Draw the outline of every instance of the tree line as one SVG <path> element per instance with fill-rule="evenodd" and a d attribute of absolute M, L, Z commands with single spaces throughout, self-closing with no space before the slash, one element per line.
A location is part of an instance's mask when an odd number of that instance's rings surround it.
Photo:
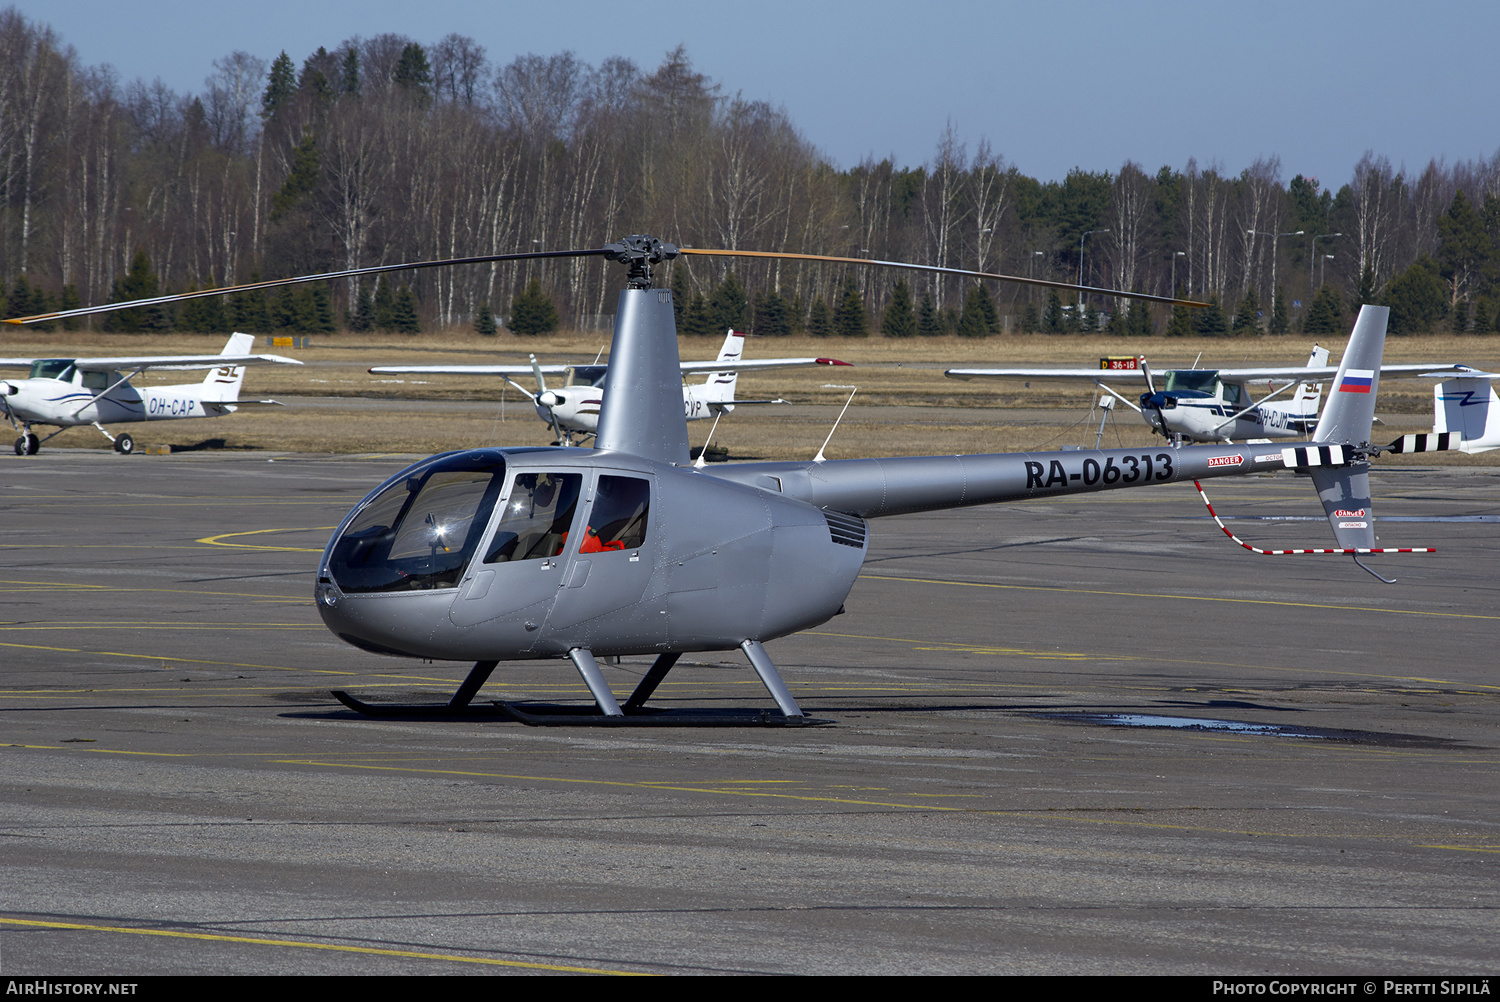
<path fill-rule="evenodd" d="M 1330 333 L 1345 326 L 1359 302 L 1391 305 L 1393 331 L 1500 331 L 1500 159 L 1429 164 L 1415 175 L 1369 152 L 1337 188 L 1299 174 L 1284 182 L 1279 158 L 1266 156 L 1235 174 L 1219 164 L 1072 172 L 1060 183 L 1027 177 L 983 139 L 972 150 L 950 125 L 920 166 L 870 160 L 844 170 L 829 163 L 779 108 L 725 93 L 677 47 L 650 71 L 618 57 L 593 67 L 567 52 L 492 65 L 479 42 L 454 33 L 429 46 L 399 35 L 352 38 L 296 61 L 235 52 L 217 60 L 200 93 L 178 94 L 158 81 L 121 83 L 108 67 L 85 67 L 52 28 L 0 10 L 0 271 L 7 315 L 271 278 L 445 257 L 593 247 L 628 233 L 649 232 L 685 246 L 784 251 L 915 262 L 1213 301 L 1213 308 L 1193 311 L 948 277 L 899 278 L 880 269 L 801 262 L 678 260 L 666 268 L 684 333 L 721 333 L 724 326 L 836 336 L 1108 330 L 1123 334 Z M 136 311 L 96 322 L 121 330 L 405 330 L 510 327 L 603 326 L 624 278 L 616 266 L 580 259 L 465 266 Z"/>

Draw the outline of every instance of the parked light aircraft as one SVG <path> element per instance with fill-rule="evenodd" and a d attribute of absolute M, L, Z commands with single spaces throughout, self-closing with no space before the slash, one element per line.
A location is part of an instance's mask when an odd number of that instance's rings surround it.
<path fill-rule="evenodd" d="M 236 332 L 218 355 L 133 356 L 88 358 L 0 358 L 0 368 L 29 368 L 28 377 L 0 381 L 0 409 L 20 434 L 15 443 L 16 455 L 36 455 L 42 443 L 73 426 L 92 425 L 112 441 L 115 451 L 127 455 L 134 450 L 134 438 L 127 433 L 112 435 L 103 425 L 111 424 L 224 416 L 246 407 L 279 406 L 275 400 L 239 400 L 246 366 L 261 364 L 303 364 L 298 360 L 270 354 L 250 354 L 253 336 Z M 139 373 L 157 369 L 180 370 L 209 369 L 203 381 L 195 383 L 137 388 L 130 383 Z M 40 439 L 31 429 L 34 424 L 58 426 L 58 430 Z"/>
<path fill-rule="evenodd" d="M 796 724 L 808 722 L 762 644 L 821 624 L 840 612 L 869 550 L 868 520 L 882 516 L 1291 469 L 1307 473 L 1318 493 L 1338 546 L 1309 552 L 1351 555 L 1408 551 L 1376 547 L 1368 480 L 1369 459 L 1383 450 L 1368 443 L 1389 310 L 1364 306 L 1311 441 L 1287 447 L 1217 444 L 1006 454 L 734 464 L 698 469 L 689 465 L 686 420 L 677 398 L 681 375 L 671 291 L 652 287 L 652 266 L 681 254 L 747 256 L 749 252 L 682 249 L 641 235 L 596 249 L 567 253 L 608 258 L 628 265 L 627 287 L 620 295 L 595 448 L 493 448 L 446 452 L 415 463 L 378 486 L 341 521 L 320 558 L 313 599 L 327 627 L 363 651 L 404 657 L 474 662 L 469 675 L 449 703 L 435 707 L 374 706 L 341 692 L 338 698 L 360 712 L 390 715 L 463 712 L 501 660 L 568 659 L 593 695 L 596 709 L 501 706 L 498 711 L 528 722 L 607 723 L 724 722 L 723 718 L 650 710 L 644 704 L 684 652 L 742 650 L 781 712 L 757 714 L 743 723 Z M 602 674 L 597 657 L 655 654 L 656 662 L 622 706 Z"/>
<path fill-rule="evenodd" d="M 1473 371 L 1457 377 L 1444 379 L 1434 386 L 1434 434 L 1457 433 L 1461 439 L 1456 448 L 1463 452 L 1476 454 L 1500 448 L 1500 399 L 1492 385 L 1492 379 L 1500 378 L 1500 374 Z"/>
<path fill-rule="evenodd" d="M 608 367 L 603 364 L 581 365 L 539 365 L 533 355 L 530 365 L 449 365 L 373 366 L 369 371 L 375 374 L 407 374 L 412 373 L 497 375 L 530 399 L 540 419 L 552 426 L 559 445 L 572 445 L 575 435 L 580 443 L 596 433 Z M 686 420 L 715 418 L 733 411 L 736 403 L 771 403 L 775 401 L 735 401 L 736 378 L 741 371 L 820 365 L 850 365 L 831 358 L 781 358 L 757 360 L 743 360 L 744 334 L 730 328 L 716 360 L 679 363 L 682 375 L 709 373 L 701 384 L 684 384 L 681 388 Z M 533 394 L 512 377 L 533 375 L 538 389 Z M 565 377 L 562 390 L 548 389 L 546 381 L 547 375 Z"/>
<path fill-rule="evenodd" d="M 1338 367 L 1327 365 L 1329 350 L 1315 345 L 1306 366 L 1209 369 L 1170 369 L 1154 374 L 1141 356 L 1129 367 L 1088 369 L 1027 369 L 1015 368 L 949 369 L 945 375 L 955 379 L 1002 378 L 1047 381 L 1090 382 L 1134 410 L 1156 431 L 1176 441 L 1217 442 L 1264 440 L 1307 436 L 1317 424 L 1323 382 L 1338 373 Z M 1436 375 L 1474 372 L 1467 366 L 1447 363 L 1381 365 L 1381 375 Z M 1136 375 L 1143 377 L 1148 390 L 1133 401 L 1108 385 Z M 1270 383 L 1271 391 L 1255 400 L 1249 386 L 1255 383 Z M 1289 390 L 1294 391 L 1289 401 L 1273 400 Z M 1155 375 L 1165 376 L 1164 387 L 1158 391 Z"/>

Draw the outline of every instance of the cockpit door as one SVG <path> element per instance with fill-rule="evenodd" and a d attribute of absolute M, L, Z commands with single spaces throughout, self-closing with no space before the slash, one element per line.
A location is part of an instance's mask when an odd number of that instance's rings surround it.
<path fill-rule="evenodd" d="M 656 567 L 655 551 L 662 527 L 652 524 L 653 477 L 636 473 L 600 471 L 592 485 L 577 547 L 569 547 L 569 561 L 559 593 L 547 625 L 549 630 L 570 630 L 583 625 L 608 623 L 609 638 L 616 644 L 629 637 L 629 642 L 655 643 L 658 633 L 664 635 L 667 625 L 658 608 L 643 609 L 641 603 Z"/>
<path fill-rule="evenodd" d="M 503 504 L 497 506 L 494 523 L 460 582 L 459 593 L 450 609 L 450 621 L 461 628 L 497 620 L 498 629 L 518 634 L 505 640 L 524 648 L 524 638 L 536 638 L 560 587 L 573 527 L 578 518 L 584 475 L 573 472 L 524 470 L 514 473 Z"/>

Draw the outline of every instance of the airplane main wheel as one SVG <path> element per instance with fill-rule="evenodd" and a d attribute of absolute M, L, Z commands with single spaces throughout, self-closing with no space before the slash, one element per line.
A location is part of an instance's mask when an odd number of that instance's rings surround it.
<path fill-rule="evenodd" d="M 23 456 L 27 454 L 27 442 L 25 437 L 19 437 L 15 440 L 14 447 L 16 456 Z"/>
<path fill-rule="evenodd" d="M 128 455 L 132 453 L 134 448 L 133 438 L 128 434 L 121 434 L 116 439 L 114 445 L 114 450 L 123 455 Z"/>
<path fill-rule="evenodd" d="M 40 443 L 38 436 L 32 433 L 28 433 L 22 438 L 17 440 L 16 446 L 17 454 L 21 454 L 24 447 L 24 455 L 35 455 L 39 451 Z"/>

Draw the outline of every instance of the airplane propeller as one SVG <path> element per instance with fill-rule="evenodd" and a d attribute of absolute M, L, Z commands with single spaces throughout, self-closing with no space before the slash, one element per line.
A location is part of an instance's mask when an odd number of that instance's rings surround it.
<path fill-rule="evenodd" d="M 1149 409 L 1155 412 L 1157 420 L 1154 430 L 1158 431 L 1165 437 L 1170 437 L 1166 429 L 1166 420 L 1163 412 L 1164 408 L 1175 406 L 1175 399 L 1156 389 L 1153 376 L 1145 357 L 1137 356 L 1138 365 L 1142 372 L 1146 383 L 1148 392 L 1139 397 L 1142 411 Z"/>
<path fill-rule="evenodd" d="M 554 391 L 548 390 L 541 367 L 534 354 L 529 356 L 533 371 L 538 387 L 538 392 L 532 398 L 538 407 L 545 408 L 548 422 L 552 427 L 556 440 L 553 444 L 560 445 L 565 444 L 564 436 L 555 415 L 554 408 L 562 402 L 562 398 Z"/>

